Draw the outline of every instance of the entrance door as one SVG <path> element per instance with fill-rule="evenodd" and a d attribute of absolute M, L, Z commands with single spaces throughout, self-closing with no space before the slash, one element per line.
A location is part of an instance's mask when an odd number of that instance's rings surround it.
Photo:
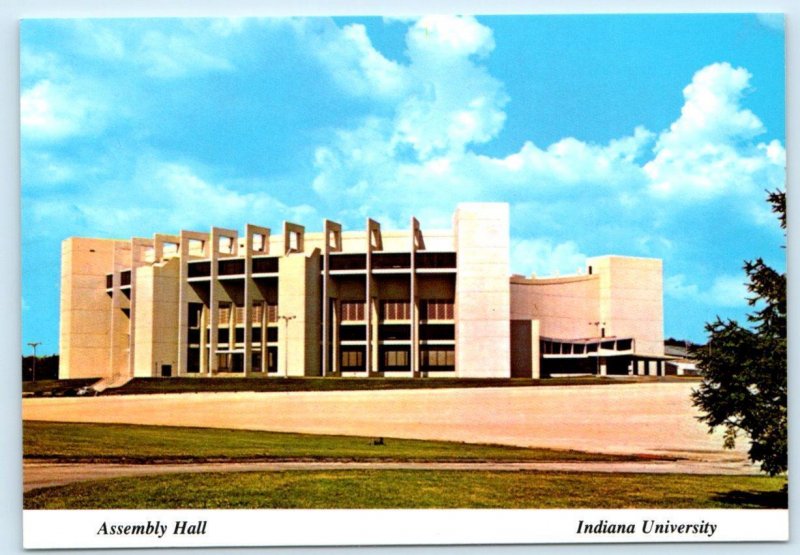
<path fill-rule="evenodd" d="M 171 373 L 172 365 L 170 364 L 164 364 L 166 365 L 161 365 L 161 377 L 171 377 Z"/>

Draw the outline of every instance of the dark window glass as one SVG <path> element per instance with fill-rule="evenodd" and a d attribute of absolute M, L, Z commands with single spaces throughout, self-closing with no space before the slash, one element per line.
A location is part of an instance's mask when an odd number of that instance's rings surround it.
<path fill-rule="evenodd" d="M 278 257 L 259 257 L 257 258 L 253 258 L 253 273 L 278 273 Z"/>
<path fill-rule="evenodd" d="M 366 326 L 360 325 L 348 325 L 340 327 L 339 337 L 341 341 L 351 341 L 366 340 Z"/>
<path fill-rule="evenodd" d="M 373 253 L 372 258 L 372 269 L 397 269 L 410 268 L 410 253 Z"/>
<path fill-rule="evenodd" d="M 455 269 L 457 260 L 455 252 L 417 252 L 415 255 L 415 264 L 417 268 L 436 268 Z"/>
<path fill-rule="evenodd" d="M 132 271 L 128 270 L 127 271 L 123 271 L 120 276 L 121 278 L 121 286 L 129 286 L 131 283 L 131 272 Z"/>
<path fill-rule="evenodd" d="M 366 269 L 366 254 L 330 254 L 329 269 L 332 270 L 359 270 Z"/>
<path fill-rule="evenodd" d="M 188 277 L 192 278 L 195 277 L 206 277 L 210 276 L 210 268 L 211 270 L 210 262 L 206 261 L 200 262 L 190 262 L 188 265 Z"/>
<path fill-rule="evenodd" d="M 383 324 L 379 326 L 379 340 L 406 340 L 410 339 L 411 333 L 411 329 L 409 325 L 397 324 Z"/>
<path fill-rule="evenodd" d="M 106 277 L 106 288 L 109 289 L 113 287 L 113 274 L 107 274 Z"/>
<path fill-rule="evenodd" d="M 220 276 L 233 275 L 239 275 L 244 274 L 245 268 L 245 261 L 242 259 L 232 259 L 230 260 L 220 260 L 218 263 L 218 272 Z"/>
<path fill-rule="evenodd" d="M 278 341 L 279 331 L 278 327 L 268 327 L 267 332 L 267 341 L 270 342 L 276 342 Z"/>
<path fill-rule="evenodd" d="M 450 324 L 428 325 L 420 325 L 420 340 L 453 340 L 455 337 L 455 326 Z"/>

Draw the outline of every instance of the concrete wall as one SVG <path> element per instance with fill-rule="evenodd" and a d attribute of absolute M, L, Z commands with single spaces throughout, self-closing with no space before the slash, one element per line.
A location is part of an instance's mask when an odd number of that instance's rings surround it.
<path fill-rule="evenodd" d="M 654 259 L 614 256 L 605 256 L 587 259 L 587 265 L 592 267 L 593 273 L 599 276 L 600 319 L 606 323 L 606 335 L 622 337 L 630 336 L 635 338 L 635 350 L 637 354 L 664 355 L 663 334 L 663 309 L 662 262 L 658 259 Z"/>
<path fill-rule="evenodd" d="M 503 203 L 469 203 L 459 205 L 455 213 L 454 224 L 458 254 L 458 266 L 456 284 L 456 373 L 458 377 L 510 377 L 510 340 L 509 233 L 509 206 Z"/>
<path fill-rule="evenodd" d="M 309 256 L 299 253 L 280 258 L 279 267 L 278 310 L 280 316 L 292 317 L 288 322 L 284 319 L 279 319 L 278 375 L 287 376 L 320 375 L 319 343 L 320 339 L 319 332 L 321 308 L 319 304 L 320 294 L 320 259 L 318 251 Z"/>
<path fill-rule="evenodd" d="M 178 375 L 178 323 L 179 261 L 175 259 L 155 266 L 143 266 L 135 270 L 135 286 L 137 293 L 136 302 L 134 307 L 136 340 L 134 360 L 134 377 L 157 377 L 161 375 L 162 365 L 170 365 L 172 376 Z"/>
<path fill-rule="evenodd" d="M 59 377 L 63 379 L 93 377 L 112 377 L 110 336 L 111 322 L 111 299 L 106 292 L 106 274 L 111 272 L 114 265 L 114 251 L 126 242 L 104 239 L 70 238 L 62 242 L 60 351 Z"/>
<path fill-rule="evenodd" d="M 586 275 L 558 278 L 534 279 L 511 277 L 511 320 L 540 319 L 540 335 L 547 337 L 573 339 L 599 336 L 600 332 L 599 317 L 599 278 L 595 275 Z"/>

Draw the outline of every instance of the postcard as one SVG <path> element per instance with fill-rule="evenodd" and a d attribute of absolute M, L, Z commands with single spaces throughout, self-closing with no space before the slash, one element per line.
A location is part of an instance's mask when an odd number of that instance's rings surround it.
<path fill-rule="evenodd" d="M 784 19 L 782 14 L 700 14 L 324 16 L 207 18 L 30 18 L 20 21 L 24 546 L 31 549 L 159 547 L 785 541 L 788 535 L 785 195 L 786 189 Z"/>

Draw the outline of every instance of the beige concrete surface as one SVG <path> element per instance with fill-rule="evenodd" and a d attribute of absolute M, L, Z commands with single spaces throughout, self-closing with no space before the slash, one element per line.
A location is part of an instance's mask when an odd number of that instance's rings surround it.
<path fill-rule="evenodd" d="M 565 386 L 465 389 L 267 393 L 210 393 L 74 398 L 23 399 L 23 419 L 30 420 L 121 423 L 190 426 L 443 440 L 580 450 L 589 452 L 664 454 L 704 461 L 742 461 L 746 459 L 746 443 L 740 440 L 735 451 L 723 450 L 721 434 L 708 435 L 704 424 L 698 422 L 689 396 L 694 383 L 653 383 L 597 386 Z"/>

